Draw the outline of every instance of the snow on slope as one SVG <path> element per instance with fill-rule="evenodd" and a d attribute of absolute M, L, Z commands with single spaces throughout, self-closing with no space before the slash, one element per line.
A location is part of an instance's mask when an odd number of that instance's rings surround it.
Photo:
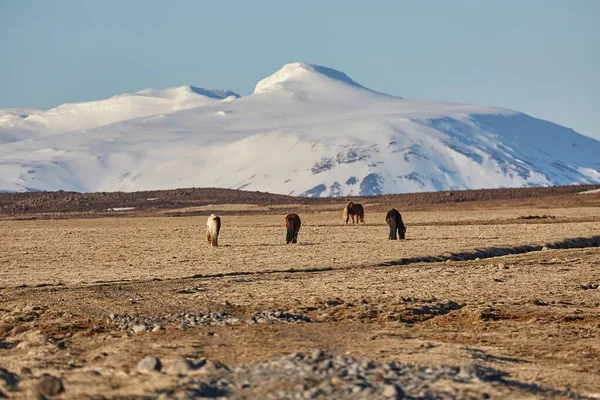
<path fill-rule="evenodd" d="M 458 189 L 570 184 L 579 182 L 600 183 L 600 143 L 566 128 L 507 109 L 447 103 L 416 101 L 380 94 L 360 85 L 341 72 L 328 68 L 294 62 L 258 83 L 252 95 L 239 98 L 226 97 L 232 92 L 223 92 L 194 106 L 125 118 L 82 131 L 80 119 L 54 131 L 42 129 L 37 137 L 0 144 L 0 190 L 30 190 L 123 191 L 200 186 L 236 188 L 306 196 L 337 196 Z M 179 97 L 148 89 L 137 93 L 135 97 L 166 98 Z"/>
<path fill-rule="evenodd" d="M 104 100 L 66 104 L 50 109 L 16 109 L 0 110 L 0 143 L 59 133 L 71 132 L 94 128 L 120 121 L 153 115 L 169 113 L 174 111 L 193 108 L 227 98 L 236 98 L 240 96 L 229 91 L 206 89 L 199 88 L 192 86 L 182 86 L 168 89 L 146 89 L 138 92 L 119 95 Z"/>

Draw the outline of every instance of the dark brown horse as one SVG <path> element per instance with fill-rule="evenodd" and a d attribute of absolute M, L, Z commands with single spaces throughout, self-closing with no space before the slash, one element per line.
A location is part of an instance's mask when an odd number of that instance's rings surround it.
<path fill-rule="evenodd" d="M 301 226 L 301 222 L 300 218 L 297 214 L 293 213 L 289 214 L 285 217 L 286 221 L 286 228 L 287 232 L 286 237 L 286 244 L 293 243 L 297 243 L 298 232 L 299 232 Z"/>
<path fill-rule="evenodd" d="M 386 222 L 390 228 L 389 239 L 392 240 L 401 239 L 405 239 L 406 228 L 403 223 L 401 215 L 396 209 L 392 209 L 387 212 L 386 217 Z M 398 237 L 396 236 L 398 232 Z"/>
<path fill-rule="evenodd" d="M 364 209 L 362 205 L 351 202 L 349 202 L 344 209 L 343 214 L 343 218 L 347 224 L 350 218 L 352 218 L 352 223 L 355 222 L 354 218 L 356 215 L 356 223 L 362 222 L 364 225 Z"/>

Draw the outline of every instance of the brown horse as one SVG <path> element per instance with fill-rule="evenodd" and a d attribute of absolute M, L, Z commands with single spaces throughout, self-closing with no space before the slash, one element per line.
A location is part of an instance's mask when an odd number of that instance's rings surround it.
<path fill-rule="evenodd" d="M 355 222 L 354 218 L 356 215 L 356 223 L 362 222 L 364 225 L 364 209 L 362 205 L 357 203 L 349 202 L 344 209 L 343 214 L 343 218 L 346 224 L 347 224 L 350 218 L 352 218 L 352 223 Z"/>
<path fill-rule="evenodd" d="M 299 232 L 301 226 L 301 222 L 300 218 L 297 214 L 293 213 L 289 214 L 285 217 L 286 221 L 286 228 L 287 232 L 286 237 L 286 244 L 293 243 L 297 243 L 298 232 Z"/>
<path fill-rule="evenodd" d="M 218 247 L 218 238 L 220 230 L 221 225 L 221 221 L 220 217 L 215 215 L 216 214 L 211 214 L 208 218 L 207 223 L 207 227 L 206 238 L 209 244 L 213 247 Z"/>
<path fill-rule="evenodd" d="M 396 240 L 397 238 L 396 233 L 398 233 L 398 239 L 405 239 L 406 228 L 403 223 L 401 215 L 396 209 L 392 209 L 387 212 L 386 217 L 386 222 L 390 228 L 389 239 L 392 240 Z"/>

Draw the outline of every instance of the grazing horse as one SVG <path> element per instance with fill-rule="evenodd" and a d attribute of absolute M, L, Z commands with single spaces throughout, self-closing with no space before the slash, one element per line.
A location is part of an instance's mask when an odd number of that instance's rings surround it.
<path fill-rule="evenodd" d="M 216 214 L 211 214 L 208 218 L 207 223 L 207 227 L 206 238 L 209 244 L 214 247 L 218 247 L 218 237 L 220 230 L 221 225 L 221 221 L 220 217 L 215 215 Z"/>
<path fill-rule="evenodd" d="M 386 222 L 390 228 L 389 239 L 392 240 L 396 240 L 397 238 L 396 232 L 398 234 L 398 239 L 404 239 L 405 239 L 405 235 L 406 229 L 405 225 L 403 223 L 401 215 L 396 209 L 392 209 L 387 212 L 386 217 Z"/>
<path fill-rule="evenodd" d="M 297 214 L 291 213 L 293 214 L 289 214 L 285 217 L 286 221 L 286 228 L 287 232 L 286 237 L 286 244 L 293 243 L 297 243 L 298 232 L 299 232 L 301 226 L 301 222 L 300 218 Z"/>
<path fill-rule="evenodd" d="M 349 202 L 344 209 L 343 214 L 343 218 L 346 224 L 347 224 L 351 216 L 352 219 L 352 223 L 354 223 L 354 216 L 356 216 L 356 223 L 362 222 L 364 225 L 364 209 L 362 205 L 351 202 Z"/>

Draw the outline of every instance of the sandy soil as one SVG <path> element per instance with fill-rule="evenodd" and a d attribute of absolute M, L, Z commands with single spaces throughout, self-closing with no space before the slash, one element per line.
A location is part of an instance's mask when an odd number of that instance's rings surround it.
<path fill-rule="evenodd" d="M 366 225 L 345 226 L 339 213 L 318 208 L 304 209 L 298 246 L 284 246 L 283 215 L 225 215 L 219 248 L 209 248 L 204 241 L 205 217 L 156 217 L 14 221 L 0 221 L 0 367 L 18 376 L 18 384 L 9 385 L 0 373 L 0 393 L 16 398 L 32 398 L 41 375 L 47 372 L 62 379 L 65 390 L 58 398 L 155 398 L 159 391 L 184 385 L 181 378 L 159 373 L 151 378 L 136 371 L 138 360 L 151 353 L 167 364 L 179 356 L 219 360 L 232 367 L 300 351 L 322 348 L 337 354 L 350 354 L 380 361 L 396 361 L 431 366 L 441 365 L 462 366 L 475 363 L 507 372 L 511 380 L 473 385 L 470 397 L 515 398 L 552 397 L 600 397 L 600 247 L 541 251 L 477 260 L 381 267 L 381 263 L 405 257 L 438 255 L 487 248 L 549 243 L 567 238 L 600 235 L 600 207 L 546 208 L 491 207 L 486 209 L 402 212 L 408 229 L 406 241 L 388 241 L 383 212 L 372 212 L 367 204 Z M 178 322 L 182 314 L 210 313 L 224 313 L 238 319 L 239 323 L 192 326 Z M 251 325 L 252 315 L 277 310 L 304 317 L 311 322 L 289 323 L 276 320 Z M 155 332 L 132 333 L 131 326 L 118 325 L 116 315 L 157 323 L 163 328 Z"/>

